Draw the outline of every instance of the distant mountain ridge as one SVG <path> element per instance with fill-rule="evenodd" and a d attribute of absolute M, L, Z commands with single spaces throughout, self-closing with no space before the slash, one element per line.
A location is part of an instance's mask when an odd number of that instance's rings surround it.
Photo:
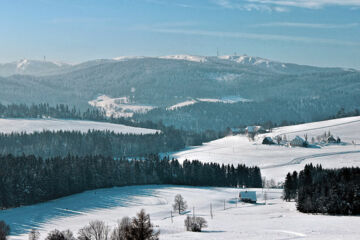
<path fill-rule="evenodd" d="M 84 109 L 101 95 L 106 96 L 115 103 L 100 102 L 92 105 L 98 107 L 107 106 L 109 115 L 133 117 L 144 120 L 158 121 L 190 129 L 195 124 L 202 127 L 221 128 L 248 123 L 270 120 L 277 121 L 288 120 L 300 122 L 319 119 L 335 114 L 342 107 L 352 111 L 360 106 L 360 72 L 352 69 L 315 67 L 279 62 L 245 55 L 212 57 L 187 55 L 172 55 L 160 57 L 120 57 L 112 59 L 101 59 L 89 61 L 74 65 L 58 65 L 54 63 L 25 61 L 13 65 L 16 74 L 0 78 L 0 102 L 4 104 L 17 103 L 48 103 L 52 105 L 62 103 L 77 106 Z M 250 101 L 229 102 L 220 100 L 230 98 L 252 100 Z M 204 101 L 199 101 L 195 104 L 183 104 L 195 99 L 208 99 Z M 129 99 L 126 103 L 119 102 L 119 99 Z M 37 64 L 42 67 L 35 68 Z M 217 124 L 211 124 L 213 120 Z"/>
<path fill-rule="evenodd" d="M 0 76 L 9 76 L 18 74 L 25 75 L 42 75 L 54 73 L 57 73 L 59 70 L 69 68 L 71 67 L 71 65 L 66 63 L 47 61 L 33 60 L 25 59 L 21 59 L 21 60 L 9 63 L 0 64 Z"/>
<path fill-rule="evenodd" d="M 33 75 L 35 76 L 52 75 L 60 74 L 73 71 L 84 68 L 106 63 L 112 63 L 120 61 L 127 61 L 145 59 L 157 59 L 176 60 L 203 63 L 215 62 L 220 63 L 236 63 L 248 66 L 256 66 L 269 69 L 283 73 L 290 73 L 296 71 L 300 71 L 305 69 L 314 71 L 318 71 L 318 69 L 335 69 L 333 68 L 327 68 L 279 62 L 259 57 L 255 57 L 246 55 L 234 55 L 212 56 L 202 56 L 181 54 L 179 55 L 172 55 L 156 57 L 136 56 L 122 56 L 111 59 L 101 59 L 91 60 L 75 64 L 71 64 L 54 61 L 47 61 L 23 59 L 13 62 L 0 64 L 0 76 L 5 77 L 18 74 L 23 75 Z M 353 69 L 347 69 L 353 71 L 357 71 Z"/>

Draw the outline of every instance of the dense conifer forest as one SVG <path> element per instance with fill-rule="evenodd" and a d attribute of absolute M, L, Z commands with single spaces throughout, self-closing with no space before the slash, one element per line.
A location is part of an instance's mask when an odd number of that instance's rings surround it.
<path fill-rule="evenodd" d="M 354 215 L 360 215 L 360 168 L 324 169 L 323 169 L 321 165 L 314 166 L 309 163 L 298 175 L 296 171 L 287 175 L 284 187 L 284 199 L 288 201 L 294 198 L 297 202 L 297 209 L 302 212 L 307 213 L 322 213 L 331 214 Z"/>
<path fill-rule="evenodd" d="M 61 131 L 57 132 L 45 131 L 38 133 L 34 133 L 30 134 L 24 133 L 0 134 L 0 154 L 12 154 L 16 156 L 27 155 L 33 155 L 44 158 L 61 156 L 63 157 L 69 154 L 78 156 L 93 155 L 100 155 L 110 157 L 140 157 L 150 153 L 157 153 L 178 150 L 184 148 L 186 139 L 182 138 L 178 131 L 156 134 L 137 135 L 129 134 L 118 134 L 107 131 L 97 131 L 93 130 L 86 133 L 74 131 Z"/>
<path fill-rule="evenodd" d="M 165 157 L 160 159 L 158 155 L 149 155 L 145 158 L 141 160 L 116 159 L 108 157 L 98 156 L 89 156 L 79 157 L 75 156 L 59 157 L 44 159 L 31 156 L 21 156 L 17 157 L 10 155 L 5 156 L 0 156 L 0 208 L 17 207 L 23 205 L 32 204 L 57 198 L 93 189 L 120 186 L 152 184 L 173 184 L 197 186 L 202 186 L 235 187 L 244 185 L 248 187 L 261 187 L 262 183 L 260 169 L 257 167 L 248 167 L 244 165 L 232 166 L 234 165 L 221 165 L 214 163 L 202 163 L 198 161 L 184 161 L 182 165 L 176 160 Z"/>
<path fill-rule="evenodd" d="M 26 155 L 33 155 L 45 158 L 49 157 L 64 156 L 68 154 L 79 156 L 90 155 L 98 155 L 118 157 L 127 156 L 143 156 L 147 154 L 180 150 L 186 146 L 200 145 L 204 142 L 213 140 L 222 137 L 223 133 L 212 131 L 206 131 L 199 133 L 177 129 L 170 126 L 164 126 L 161 122 L 155 123 L 149 121 L 143 122 L 138 122 L 123 118 L 118 118 L 106 117 L 103 112 L 95 108 L 90 108 L 83 112 L 73 107 L 61 104 L 54 107 L 45 104 L 33 105 L 29 106 L 24 104 L 13 104 L 5 106 L 0 104 L 0 117 L 11 118 L 46 118 L 51 117 L 55 118 L 70 119 L 88 120 L 108 122 L 130 126 L 157 129 L 162 133 L 151 135 L 116 134 L 109 131 L 90 131 L 86 133 L 82 133 L 74 131 L 66 131 L 54 132 L 46 131 L 30 134 L 24 133 L 0 134 L 0 154 L 12 154 L 18 156 L 24 153 Z"/>

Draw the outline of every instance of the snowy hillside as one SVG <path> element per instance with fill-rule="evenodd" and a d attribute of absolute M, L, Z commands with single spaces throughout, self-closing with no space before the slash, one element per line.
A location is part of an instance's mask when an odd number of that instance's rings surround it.
<path fill-rule="evenodd" d="M 151 220 L 161 233 L 160 238 L 164 240 L 181 239 L 204 239 L 208 240 L 233 239 L 293 239 L 297 238 L 314 239 L 358 239 L 360 232 L 360 224 L 357 217 L 345 216 L 334 216 L 302 214 L 295 210 L 295 202 L 284 202 L 281 198 L 282 190 L 267 190 L 267 205 L 264 205 L 264 196 L 261 189 L 257 189 L 258 204 L 254 205 L 237 202 L 235 200 L 239 193 L 239 189 L 225 188 L 209 188 L 174 186 L 134 186 L 90 191 L 35 205 L 0 211 L 0 219 L 5 219 L 10 225 L 12 229 L 12 240 L 23 240 L 28 239 L 27 234 L 32 227 L 39 230 L 41 234 L 41 240 L 45 238 L 47 233 L 55 228 L 61 230 L 70 229 L 76 234 L 79 229 L 93 220 L 102 220 L 112 227 L 116 225 L 117 220 L 125 216 L 134 216 L 142 207 L 151 215 Z M 208 222 L 208 226 L 202 233 L 186 232 L 184 226 L 184 221 L 186 214 L 182 215 L 174 214 L 172 223 L 170 215 L 175 194 L 181 194 L 187 202 L 189 207 L 187 214 L 193 214 L 192 210 L 195 209 L 195 215 L 204 217 Z M 213 212 L 213 220 L 210 215 L 210 204 L 212 204 Z"/>
<path fill-rule="evenodd" d="M 65 63 L 48 61 L 33 60 L 25 59 L 21 59 L 21 60 L 14 62 L 2 64 L 0 64 L 0 76 L 8 76 L 16 74 L 37 75 L 49 74 L 54 73 L 63 69 L 66 69 L 71 67 L 71 65 Z"/>
<path fill-rule="evenodd" d="M 193 99 L 178 103 L 167 108 L 167 110 L 175 110 L 175 109 L 191 105 L 202 102 L 215 103 L 224 103 L 231 104 L 239 102 L 251 102 L 251 100 L 247 99 L 237 96 L 227 96 L 229 97 L 224 97 L 220 99 L 216 98 L 199 98 Z"/>
<path fill-rule="evenodd" d="M 167 56 L 163 56 L 158 58 L 164 59 L 181 60 L 197 62 L 205 62 L 207 61 L 207 57 L 203 56 L 186 55 L 171 55 Z"/>
<path fill-rule="evenodd" d="M 112 98 L 109 97 L 105 95 L 101 95 L 94 100 L 90 101 L 89 102 L 90 105 L 98 108 L 105 111 L 106 115 L 109 117 L 113 116 L 114 117 L 132 117 L 134 113 L 145 113 L 150 110 L 156 108 L 152 106 L 141 105 L 131 104 L 129 99 L 128 97 Z"/>
<path fill-rule="evenodd" d="M 115 133 L 132 134 L 155 134 L 158 130 L 149 129 L 127 126 L 119 124 L 115 124 L 102 122 L 75 120 L 51 119 L 0 119 L 0 133 L 26 132 L 27 133 L 40 132 L 44 130 L 55 131 L 79 131 L 84 133 L 89 130 L 114 131 Z"/>
<path fill-rule="evenodd" d="M 279 62 L 244 55 L 238 56 L 207 56 L 176 55 L 165 57 L 120 57 L 115 59 L 100 59 L 64 67 L 52 64 L 57 70 L 39 76 L 27 75 L 14 75 L 7 77 L 0 77 L 0 102 L 4 104 L 41 103 L 74 105 L 86 111 L 90 101 L 94 104 L 106 106 L 107 115 L 126 116 L 136 118 L 133 120 L 159 122 L 188 130 L 213 130 L 220 131 L 229 126 L 270 121 L 278 123 L 284 121 L 307 122 L 335 115 L 342 108 L 353 112 L 359 105 L 360 97 L 358 93 L 360 88 L 359 78 L 360 72 L 334 68 L 323 68 L 284 63 L 285 67 Z M 177 112 L 165 110 L 177 104 L 196 99 L 199 103 L 179 108 Z M 31 69 L 32 64 L 22 60 L 19 64 L 19 69 Z M 97 98 L 99 94 L 113 98 L 113 100 L 100 102 Z M 130 98 L 127 103 L 116 104 L 115 100 L 124 97 Z M 235 96 L 245 100 L 229 100 L 228 96 Z M 245 101 L 250 98 L 251 102 Z"/>
<path fill-rule="evenodd" d="M 252 142 L 244 135 L 230 136 L 207 143 L 203 144 L 203 146 L 190 148 L 171 155 L 179 160 L 192 159 L 197 159 L 206 162 L 214 162 L 235 164 L 258 165 L 261 169 L 262 175 L 268 179 L 274 179 L 277 181 L 284 181 L 285 175 L 290 171 L 299 170 L 303 169 L 304 165 L 309 163 L 320 164 L 328 168 L 337 168 L 347 166 L 360 166 L 360 117 L 349 117 L 340 119 L 283 127 L 275 129 L 269 134 L 258 135 L 256 141 Z M 309 139 L 322 134 L 329 131 L 336 137 L 339 136 L 342 140 L 342 144 L 327 144 L 314 148 L 292 147 L 273 145 L 263 145 L 262 141 L 265 136 L 269 136 L 286 135 L 287 139 L 291 140 L 297 135 L 301 137 L 307 134 Z M 352 144 L 353 140 L 357 145 Z"/>

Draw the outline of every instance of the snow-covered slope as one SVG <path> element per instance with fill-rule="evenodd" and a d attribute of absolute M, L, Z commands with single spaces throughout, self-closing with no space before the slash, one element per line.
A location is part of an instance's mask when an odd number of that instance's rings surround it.
<path fill-rule="evenodd" d="M 115 124 L 102 122 L 75 120 L 51 119 L 0 119 L 0 133 L 9 133 L 18 132 L 16 133 L 24 132 L 28 133 L 39 132 L 46 130 L 53 131 L 74 131 L 87 132 L 88 130 L 113 131 L 116 133 L 133 134 L 155 134 L 158 130 L 142 128 L 133 127 L 119 124 Z"/>
<path fill-rule="evenodd" d="M 142 105 L 131 104 L 129 99 L 128 97 L 112 98 L 109 97 L 105 95 L 101 95 L 94 100 L 90 101 L 89 102 L 90 105 L 101 109 L 105 111 L 106 115 L 109 117 L 113 116 L 114 117 L 132 117 L 134 113 L 145 113 L 155 108 L 155 107 L 152 106 Z"/>
<path fill-rule="evenodd" d="M 37 75 L 51 74 L 55 74 L 59 72 L 61 70 L 66 69 L 71 67 L 71 65 L 65 63 L 49 61 L 44 61 L 24 59 L 15 62 L 0 64 L 0 76 L 8 76 L 16 74 Z"/>
<path fill-rule="evenodd" d="M 135 59 L 138 59 L 147 58 L 143 56 L 120 56 L 118 57 L 113 58 L 113 60 L 118 61 L 123 61 Z"/>
<path fill-rule="evenodd" d="M 182 60 L 196 62 L 205 62 L 207 61 L 207 57 L 203 56 L 187 55 L 171 55 L 167 56 L 162 56 L 158 58 L 165 59 L 178 60 Z"/>
<path fill-rule="evenodd" d="M 284 181 L 285 176 L 289 171 L 300 170 L 308 163 L 321 164 L 325 167 L 330 168 L 337 168 L 347 166 L 360 166 L 360 117 L 344 118 L 284 127 L 274 129 L 272 133 L 259 135 L 254 142 L 249 141 L 245 135 L 230 136 L 207 143 L 199 147 L 194 147 L 172 154 L 172 156 L 181 160 L 190 159 L 197 159 L 206 162 L 217 162 L 222 163 L 256 165 L 260 167 L 263 175 L 268 179 L 274 179 L 277 181 Z M 269 136 L 286 135 L 287 139 L 290 140 L 297 136 L 303 137 L 306 133 L 310 139 L 329 131 L 336 137 L 339 136 L 343 143 L 339 144 L 322 145 L 317 148 L 313 148 L 291 147 L 275 145 L 263 145 L 262 141 L 265 136 Z M 353 140 L 356 144 L 352 144 Z"/>
<path fill-rule="evenodd" d="M 252 100 L 247 99 L 237 96 L 227 96 L 229 97 L 224 97 L 220 99 L 216 98 L 198 98 L 192 99 L 182 102 L 178 103 L 167 108 L 167 110 L 175 110 L 175 109 L 191 105 L 201 102 L 218 103 L 225 103 L 230 104 L 240 102 L 251 102 Z"/>
<path fill-rule="evenodd" d="M 267 205 L 264 204 L 262 189 L 252 189 L 257 191 L 258 204 L 254 205 L 237 202 L 235 200 L 239 193 L 239 189 L 172 186 L 134 186 L 126 187 L 94 190 L 31 206 L 26 206 L 8 210 L 0 211 L 0 217 L 10 224 L 12 229 L 11 240 L 23 240 L 28 239 L 27 233 L 34 227 L 41 232 L 41 240 L 45 238 L 47 233 L 54 229 L 62 230 L 71 229 L 76 235 L 79 229 L 93 220 L 102 220 L 111 227 L 115 226 L 118 220 L 125 216 L 133 216 L 143 208 L 151 217 L 151 221 L 161 233 L 160 240 L 189 239 L 193 240 L 200 239 L 212 240 L 245 239 L 309 239 L 357 239 L 360 234 L 360 225 L 358 217 L 348 216 L 334 216 L 303 214 L 296 211 L 294 202 L 284 202 L 281 198 L 282 190 L 267 190 Z M 190 210 L 186 213 L 192 215 L 195 208 L 195 215 L 203 217 L 208 221 L 208 227 L 201 233 L 185 232 L 184 221 L 187 214 L 180 215 L 173 213 L 173 223 L 170 216 L 173 200 L 176 194 L 181 194 L 187 202 Z M 213 214 L 213 220 L 210 215 L 210 204 L 212 204 Z"/>

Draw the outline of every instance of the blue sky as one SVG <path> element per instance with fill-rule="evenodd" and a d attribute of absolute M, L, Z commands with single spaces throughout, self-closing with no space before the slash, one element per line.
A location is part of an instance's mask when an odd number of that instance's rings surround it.
<path fill-rule="evenodd" d="M 262 57 L 280 61 L 321 66 L 331 66 L 350 67 L 360 69 L 360 0 L 156 0 L 0 0 L 0 62 L 11 62 L 22 58 L 42 59 L 44 55 L 50 60 L 56 60 L 74 63 L 92 59 L 109 58 L 120 56 L 158 56 L 174 54 L 216 55 L 217 48 L 221 55 L 238 53 Z"/>

